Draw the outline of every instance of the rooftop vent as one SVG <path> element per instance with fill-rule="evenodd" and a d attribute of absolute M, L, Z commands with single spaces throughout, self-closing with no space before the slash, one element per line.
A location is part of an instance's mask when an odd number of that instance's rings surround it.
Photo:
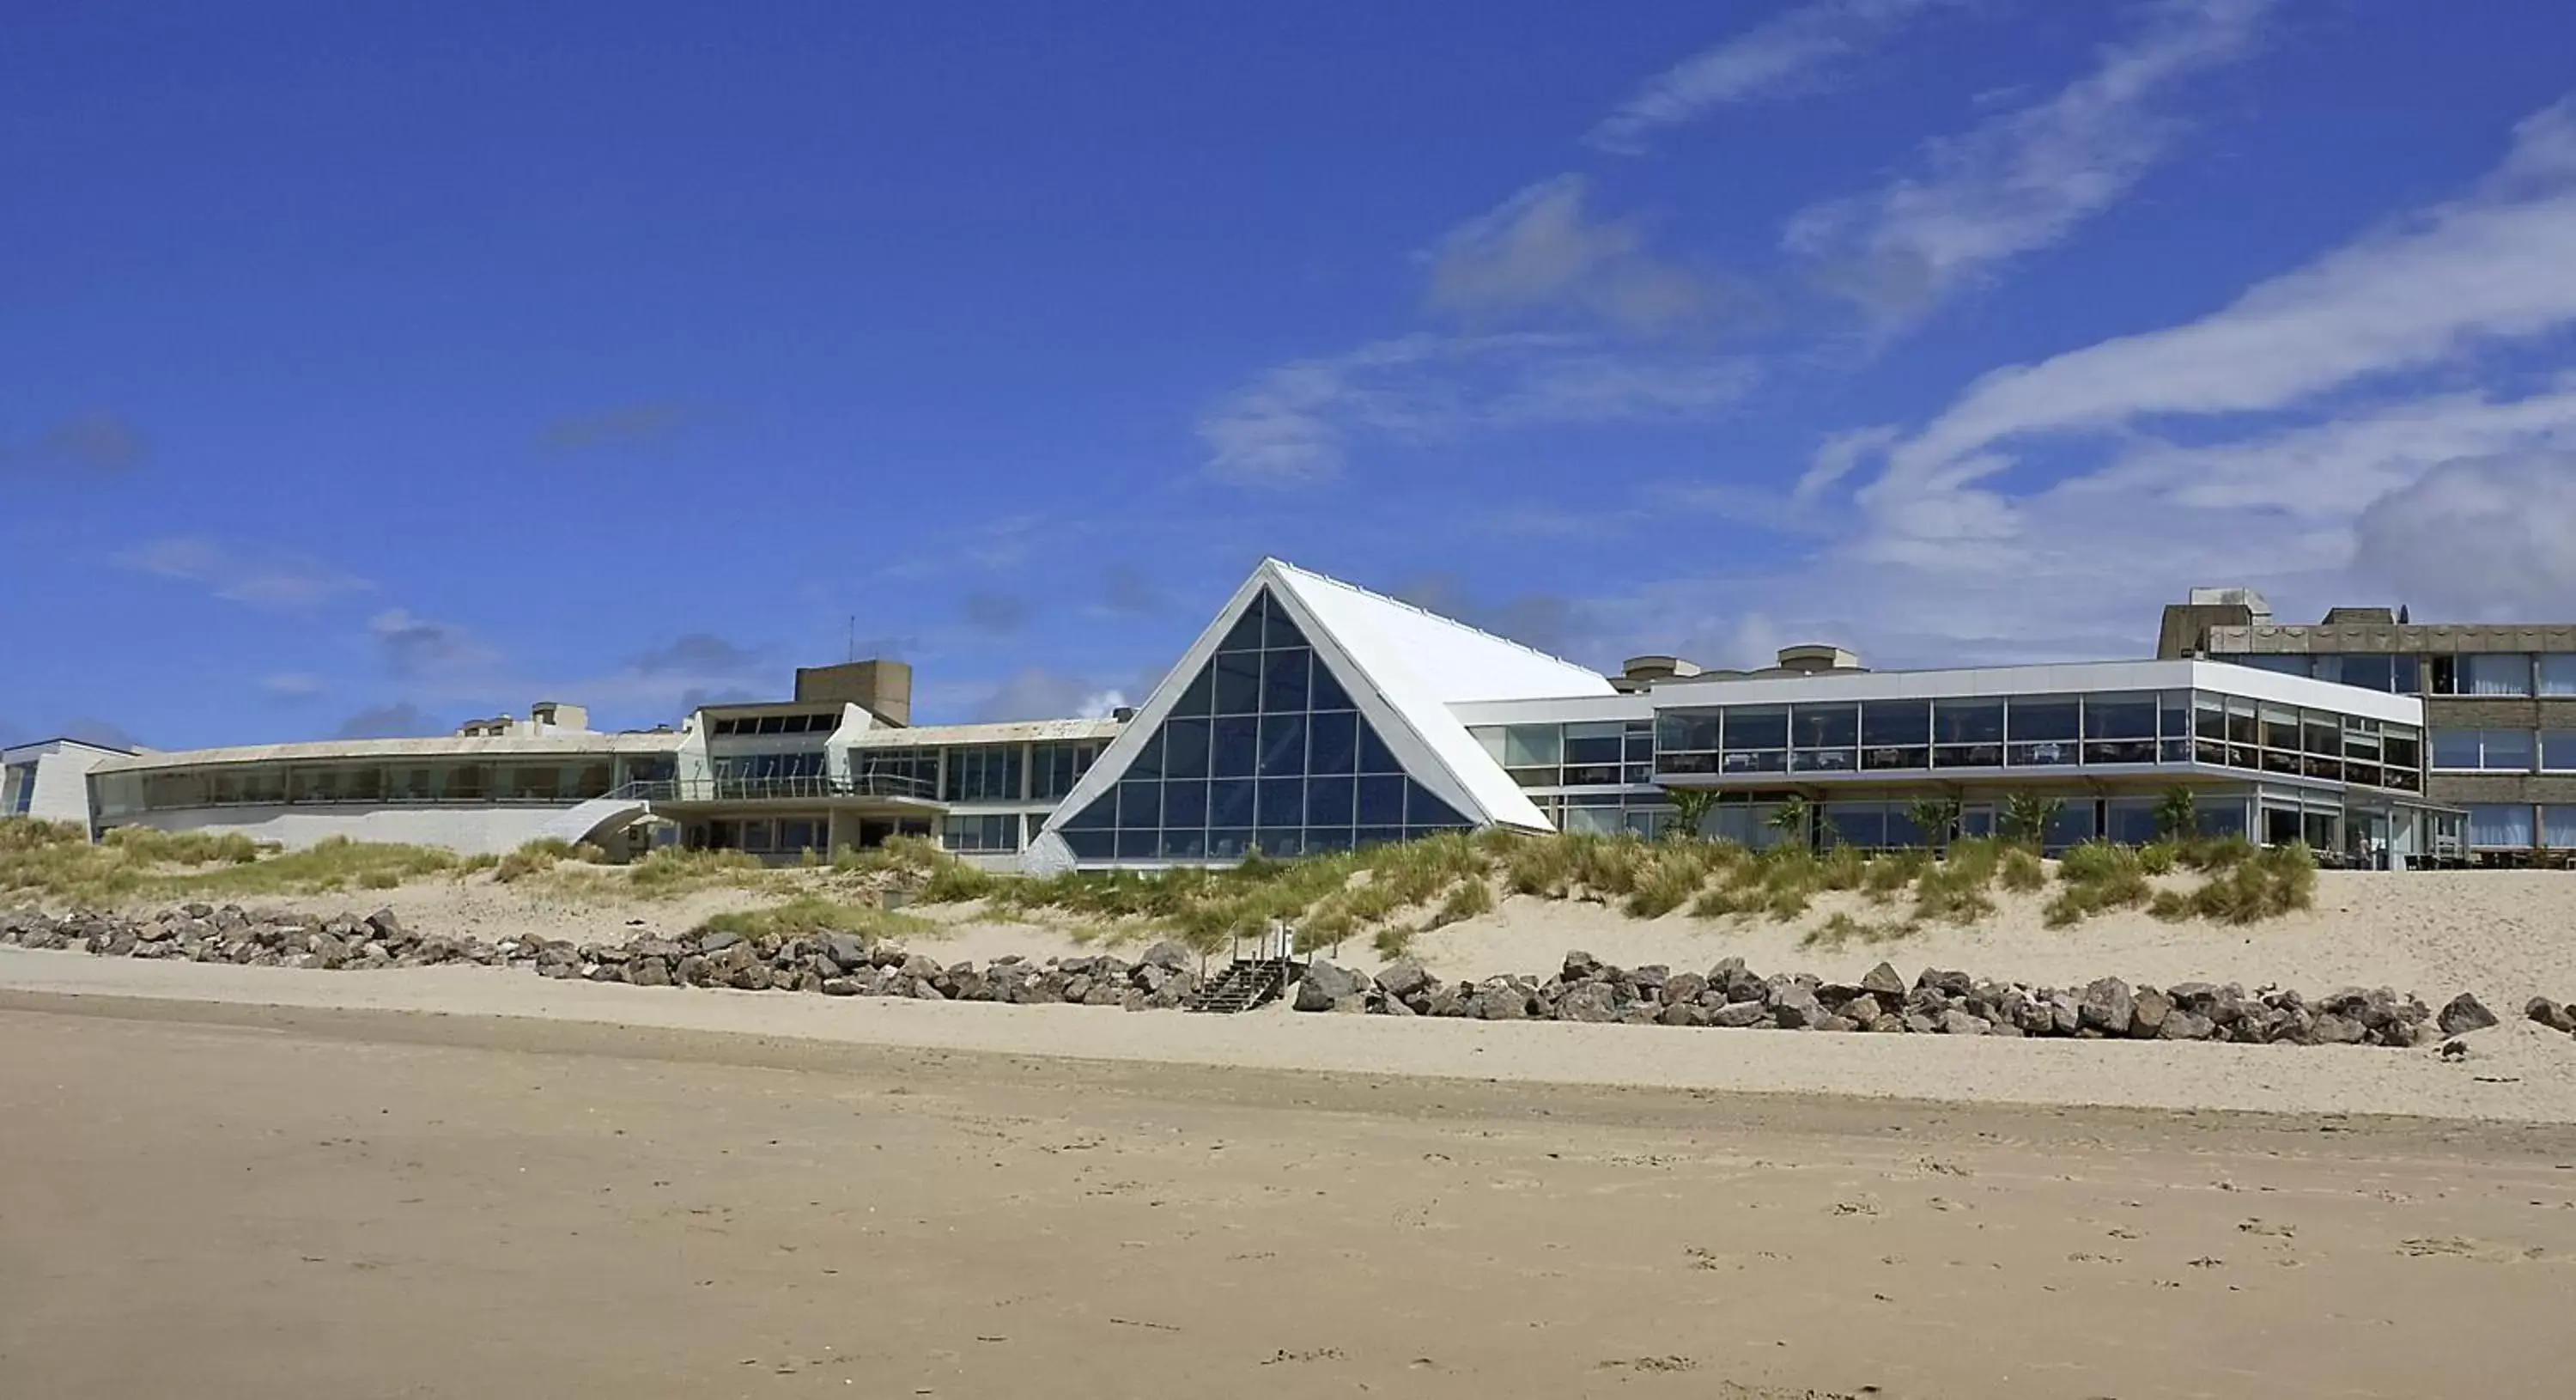
<path fill-rule="evenodd" d="M 1826 644 L 1801 644 L 1781 648 L 1777 654 L 1777 669 L 1796 674 L 1817 674 L 1832 671 L 1862 669 L 1858 655 L 1848 649 Z"/>
<path fill-rule="evenodd" d="M 2395 612 L 2385 607 L 2335 607 L 2329 609 L 2323 620 L 2323 625 L 2360 624 L 2393 625 L 2398 621 Z"/>
<path fill-rule="evenodd" d="M 2257 590 L 2241 587 L 2195 587 L 2190 590 L 2188 601 L 2190 606 L 2241 606 L 2246 608 L 2257 622 L 2268 622 L 2271 617 L 2271 610 L 2267 600 Z"/>

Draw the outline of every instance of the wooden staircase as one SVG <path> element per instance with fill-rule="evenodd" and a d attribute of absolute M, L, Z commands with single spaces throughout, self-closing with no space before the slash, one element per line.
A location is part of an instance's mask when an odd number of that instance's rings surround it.
<path fill-rule="evenodd" d="M 1231 1014 L 1252 1010 L 1281 996 L 1289 984 L 1295 962 L 1285 958 L 1252 959 L 1238 958 L 1213 980 L 1201 987 L 1184 1005 L 1184 1011 Z"/>

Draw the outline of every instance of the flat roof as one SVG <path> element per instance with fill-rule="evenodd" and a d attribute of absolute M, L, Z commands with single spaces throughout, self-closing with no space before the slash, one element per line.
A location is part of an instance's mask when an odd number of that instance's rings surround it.
<path fill-rule="evenodd" d="M 850 748 L 878 748 L 1028 742 L 1055 742 L 1112 739 L 1121 731 L 1122 721 L 1106 717 L 989 723 L 871 728 L 852 737 Z"/>
<path fill-rule="evenodd" d="M 2185 659 L 2034 664 L 2027 666 L 1898 671 L 1837 671 L 1814 674 L 1719 678 L 1701 677 L 1659 681 L 1646 691 L 1612 697 L 1569 697 L 1554 700 L 1463 702 L 1450 706 L 1459 722 L 1473 725 L 1647 718 L 1659 710 L 1721 706 L 1883 699 L 1930 699 L 2041 694 L 2195 689 L 2322 709 L 2399 724 L 2422 725 L 2422 700 L 2225 662 Z"/>
<path fill-rule="evenodd" d="M 49 751 L 66 745 L 112 756 L 126 756 L 151 751 L 114 746 L 65 736 L 54 736 L 0 747 L 0 756 L 13 755 L 29 751 Z"/>
<path fill-rule="evenodd" d="M 101 763 L 93 772 L 112 773 L 262 762 L 391 760 L 437 758 L 497 758 L 676 752 L 682 737 L 678 732 L 607 733 L 580 731 L 538 736 L 458 736 L 306 742 L 155 752 L 112 758 Z"/>

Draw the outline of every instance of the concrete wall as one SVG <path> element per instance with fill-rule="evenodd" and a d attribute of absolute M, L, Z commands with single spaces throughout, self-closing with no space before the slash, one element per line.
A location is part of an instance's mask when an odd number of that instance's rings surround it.
<path fill-rule="evenodd" d="M 445 848 L 466 855 L 506 853 L 546 834 L 548 824 L 579 804 L 487 804 L 448 806 L 421 804 L 350 804 L 295 806 L 244 806 L 149 812 L 127 824 L 174 832 L 237 833 L 297 850 L 338 835 L 360 842 L 413 844 Z"/>
<path fill-rule="evenodd" d="M 34 745 L 11 752 L 12 765 L 34 759 L 34 776 L 29 810 L 23 815 L 36 819 L 72 823 L 87 829 L 91 820 L 86 776 L 97 763 L 114 755 L 74 743 L 39 749 Z"/>

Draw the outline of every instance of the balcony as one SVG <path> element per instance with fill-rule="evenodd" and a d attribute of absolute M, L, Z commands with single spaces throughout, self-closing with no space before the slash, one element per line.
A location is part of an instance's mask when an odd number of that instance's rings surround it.
<path fill-rule="evenodd" d="M 848 778 L 826 775 L 794 776 L 685 778 L 630 782 L 616 789 L 609 796 L 658 803 L 769 802 L 877 799 L 928 801 L 936 799 L 936 786 L 930 780 L 888 773 L 864 773 Z"/>

